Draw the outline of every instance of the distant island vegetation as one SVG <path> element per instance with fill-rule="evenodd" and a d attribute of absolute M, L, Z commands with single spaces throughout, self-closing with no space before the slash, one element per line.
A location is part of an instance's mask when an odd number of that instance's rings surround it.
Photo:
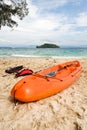
<path fill-rule="evenodd" d="M 36 46 L 36 48 L 61 48 L 59 46 L 55 44 L 45 43 L 39 46 Z"/>

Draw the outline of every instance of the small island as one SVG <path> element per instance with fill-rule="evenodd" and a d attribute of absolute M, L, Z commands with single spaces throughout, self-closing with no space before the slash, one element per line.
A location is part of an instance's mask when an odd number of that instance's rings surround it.
<path fill-rule="evenodd" d="M 37 46 L 35 47 L 38 48 L 60 48 L 58 45 L 54 44 L 44 43 L 43 45 Z"/>

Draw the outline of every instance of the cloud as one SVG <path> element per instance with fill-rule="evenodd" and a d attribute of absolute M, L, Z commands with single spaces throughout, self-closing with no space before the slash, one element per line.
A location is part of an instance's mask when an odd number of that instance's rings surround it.
<path fill-rule="evenodd" d="M 64 6 L 67 2 L 69 0 L 35 0 L 37 1 L 33 1 L 35 5 L 37 5 L 38 6 L 40 10 L 45 10 L 43 11 L 47 10 L 51 10 L 57 8 L 61 6 Z"/>
<path fill-rule="evenodd" d="M 38 9 L 39 9 L 36 5 L 32 4 L 32 1 L 27 1 L 29 10 L 29 17 L 32 18 L 36 18 L 38 15 Z"/>
<path fill-rule="evenodd" d="M 78 26 L 83 27 L 87 27 L 87 12 L 83 12 L 79 14 L 77 18 L 75 18 L 76 24 Z"/>
<path fill-rule="evenodd" d="M 71 41 L 75 44 L 75 40 L 77 43 L 78 39 L 82 41 L 84 40 L 85 42 L 87 31 L 86 32 L 87 22 L 87 12 L 82 12 L 75 14 L 72 18 L 70 15 L 69 9 L 66 14 L 65 12 L 63 12 L 68 9 L 66 7 L 70 7 L 69 3 L 70 5 L 71 3 L 75 4 L 75 0 L 36 0 L 27 0 L 29 4 L 28 3 L 29 11 L 29 15 L 26 17 L 21 21 L 16 18 L 19 24 L 18 27 L 14 28 L 13 31 L 8 31 L 8 28 L 5 27 L 1 32 L 2 32 L 0 35 L 2 39 L 1 41 L 4 43 L 7 41 L 11 41 L 13 45 L 14 44 L 35 44 L 40 44 L 44 42 L 48 42 L 50 41 L 61 44 L 69 44 L 70 40 Z M 62 9 L 64 8 L 64 10 L 61 14 L 61 12 L 58 12 L 58 10 L 60 7 L 64 7 Z M 86 28 L 84 30 L 80 30 L 80 28 L 84 28 L 82 27 Z M 77 4 L 78 3 L 79 5 L 81 0 L 78 0 Z M 52 11 L 55 10 L 57 9 L 57 12 L 56 12 Z M 4 38 L 5 40 L 5 41 L 3 40 Z M 66 5 L 67 5 L 69 6 L 65 6 Z M 58 42 L 61 41 L 63 42 Z M 79 45 L 79 42 L 78 43 Z"/>
<path fill-rule="evenodd" d="M 6 42 L 11 43 L 13 41 L 9 41 L 2 38 L 2 40 L 0 37 L 0 42 Z"/>

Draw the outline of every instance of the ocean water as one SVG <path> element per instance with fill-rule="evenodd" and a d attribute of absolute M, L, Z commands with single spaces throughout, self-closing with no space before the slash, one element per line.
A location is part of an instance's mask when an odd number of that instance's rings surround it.
<path fill-rule="evenodd" d="M 87 57 L 87 48 L 12 48 L 8 47 L 4 48 L 6 47 L 1 47 L 0 50 L 0 57 Z"/>

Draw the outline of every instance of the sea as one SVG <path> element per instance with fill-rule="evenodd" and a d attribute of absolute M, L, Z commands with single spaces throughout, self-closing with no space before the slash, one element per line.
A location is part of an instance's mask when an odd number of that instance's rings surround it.
<path fill-rule="evenodd" d="M 79 58 L 81 57 L 82 59 L 83 57 L 86 58 L 87 58 L 87 48 L 34 48 L 18 47 L 13 47 L 15 48 L 11 47 L 0 47 L 0 57 L 50 57 L 59 58 L 63 57 L 67 58 L 71 57 L 70 58 L 80 57 Z"/>

